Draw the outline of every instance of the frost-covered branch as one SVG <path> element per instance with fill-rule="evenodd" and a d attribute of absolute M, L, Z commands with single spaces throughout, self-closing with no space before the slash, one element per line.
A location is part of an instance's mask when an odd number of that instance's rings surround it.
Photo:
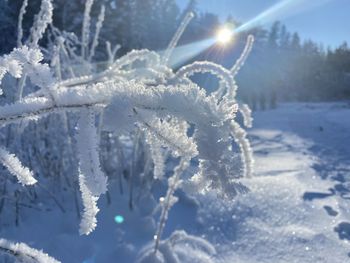
<path fill-rule="evenodd" d="M 21 47 L 22 46 L 23 30 L 23 18 L 26 12 L 26 9 L 28 5 L 28 0 L 24 0 L 22 4 L 18 18 L 18 22 L 17 31 L 18 29 L 17 38 L 17 47 Z"/>
<path fill-rule="evenodd" d="M 183 130 L 177 128 L 176 126 L 172 125 L 168 122 L 156 119 L 151 122 L 144 123 L 144 125 L 150 132 L 149 136 L 153 136 L 156 137 L 152 140 L 159 140 L 163 146 L 170 147 L 175 157 L 182 156 L 188 156 L 190 159 L 198 154 L 196 147 L 196 145 L 191 138 L 188 138 L 186 134 L 187 128 Z"/>
<path fill-rule="evenodd" d="M 7 72 L 15 78 L 21 78 L 22 83 L 19 88 L 19 92 L 20 96 L 24 87 L 27 76 L 33 84 L 38 86 L 46 90 L 50 89 L 55 81 L 53 77 L 50 69 L 48 65 L 41 63 L 43 56 L 41 52 L 38 48 L 28 48 L 27 46 L 23 46 L 20 48 L 15 48 L 11 53 L 0 58 L 0 82 Z"/>
<path fill-rule="evenodd" d="M 182 85 L 170 87 L 161 85 L 153 88 L 144 85 L 126 81 L 120 81 L 116 82 L 107 82 L 89 86 L 88 88 L 84 86 L 61 88 L 55 90 L 52 94 L 54 101 L 49 98 L 41 97 L 28 97 L 17 103 L 0 107 L 0 121 L 4 124 L 14 122 L 27 118 L 41 117 L 51 112 L 64 110 L 71 111 L 75 111 L 80 108 L 96 105 L 106 105 L 104 117 L 104 129 L 123 132 L 123 133 L 132 131 L 135 123 L 152 123 L 152 119 L 157 116 L 160 117 L 170 115 L 196 125 L 198 131 L 194 141 L 199 147 L 198 143 L 203 141 L 207 148 L 212 150 L 217 149 L 218 153 L 217 158 L 221 159 L 222 153 L 229 143 L 229 140 L 224 140 L 221 146 L 215 141 L 205 139 L 208 132 L 218 137 L 217 140 L 230 133 L 230 129 L 223 125 L 225 121 L 232 120 L 235 116 L 236 108 L 230 103 L 223 102 L 218 104 L 212 97 L 207 97 L 204 91 L 195 85 Z M 174 141 L 171 136 L 180 136 L 173 131 L 167 134 L 162 131 L 157 133 L 153 127 L 153 131 L 161 138 L 165 136 L 168 148 L 172 148 L 170 141 Z M 203 146 L 203 150 L 198 150 L 198 155 L 201 159 L 206 150 Z M 174 137 L 178 147 L 183 140 L 178 137 Z M 203 158 L 213 158 L 205 154 Z M 194 147 L 186 147 L 188 151 Z M 174 148 L 176 152 L 180 148 Z M 152 130 L 152 125 L 148 128 Z"/>
<path fill-rule="evenodd" d="M 16 176 L 19 182 L 24 185 L 32 185 L 36 183 L 38 181 L 33 177 L 33 172 L 28 169 L 28 168 L 23 166 L 19 159 L 13 154 L 11 154 L 6 150 L 2 147 L 0 147 L 0 160 L 3 165 L 7 168 L 12 175 Z"/>
<path fill-rule="evenodd" d="M 97 206 L 98 197 L 93 195 L 90 191 L 88 187 L 86 186 L 85 179 L 84 175 L 80 174 L 79 176 L 79 180 L 80 190 L 82 194 L 82 200 L 84 208 L 83 214 L 81 219 L 79 233 L 82 235 L 88 235 L 96 228 L 97 222 L 96 216 L 99 211 L 99 210 Z"/>
<path fill-rule="evenodd" d="M 91 61 L 95 54 L 95 51 L 98 45 L 98 41 L 100 33 L 101 27 L 102 29 L 103 22 L 105 18 L 105 6 L 103 5 L 102 4 L 101 9 L 100 14 L 99 14 L 97 23 L 96 24 L 95 34 L 93 40 L 88 60 Z"/>
<path fill-rule="evenodd" d="M 190 11 L 190 12 L 187 13 L 184 18 L 176 32 L 170 42 L 162 57 L 162 64 L 167 64 L 179 40 L 183 34 L 188 25 L 193 18 L 194 17 L 194 13 Z"/>
<path fill-rule="evenodd" d="M 91 194 L 95 196 L 99 196 L 107 191 L 107 179 L 101 169 L 98 150 L 99 146 L 97 134 L 97 130 L 95 124 L 95 113 L 93 109 L 89 108 L 87 109 L 83 109 L 80 111 L 78 123 L 77 127 L 78 131 L 76 136 L 77 142 L 77 146 L 79 154 L 79 159 L 80 171 L 84 178 L 85 184 Z"/>
<path fill-rule="evenodd" d="M 241 104 L 243 105 L 239 105 L 239 110 L 243 117 L 243 119 L 245 127 L 250 128 L 252 127 L 253 123 L 252 111 L 251 111 L 250 107 L 246 104 Z"/>
<path fill-rule="evenodd" d="M 165 197 L 163 198 L 162 199 L 161 203 L 162 209 L 158 226 L 156 235 L 154 237 L 155 241 L 154 250 L 156 254 L 157 252 L 165 224 L 168 217 L 169 210 L 170 210 L 172 206 L 176 203 L 178 199 L 174 195 L 175 190 L 176 190 L 181 183 L 181 182 L 180 178 L 183 172 L 188 168 L 189 164 L 189 159 L 187 158 L 181 158 L 180 161 L 179 165 L 174 169 L 174 174 L 168 180 L 168 189 Z"/>
<path fill-rule="evenodd" d="M 87 58 L 88 54 L 87 55 L 90 36 L 90 24 L 91 18 L 90 16 L 91 10 L 94 0 L 86 0 L 85 4 L 85 8 L 83 21 L 82 30 L 82 38 L 81 55 L 83 59 Z"/>
<path fill-rule="evenodd" d="M 115 45 L 113 49 L 112 50 L 111 43 L 108 41 L 106 41 L 106 48 L 108 56 L 108 66 L 112 66 L 113 62 L 115 59 L 116 54 L 121 47 L 120 45 Z"/>
<path fill-rule="evenodd" d="M 222 86 L 231 92 L 231 98 L 234 99 L 236 95 L 236 91 L 237 87 L 232 75 L 230 71 L 219 65 L 212 62 L 204 61 L 200 61 L 202 62 L 195 62 L 189 65 L 183 67 L 178 70 L 176 74 L 177 78 L 181 79 L 183 78 L 187 78 L 191 76 L 196 73 L 209 73 L 217 77 L 224 86 Z M 219 90 L 215 92 L 221 95 L 222 95 L 224 91 L 219 89 Z"/>
<path fill-rule="evenodd" d="M 157 262 L 164 263 L 168 262 L 175 263 L 188 262 L 212 263 L 216 262 L 213 257 L 215 256 L 216 252 L 214 246 L 204 239 L 200 237 L 193 236 L 188 234 L 182 230 L 177 230 L 172 233 L 170 237 L 165 240 L 160 241 L 158 251 L 154 254 L 154 248 L 149 245 L 140 251 L 138 258 L 137 263 L 144 263 Z"/>
<path fill-rule="evenodd" d="M 244 64 L 250 53 L 253 47 L 254 41 L 254 37 L 253 35 L 249 35 L 247 39 L 247 41 L 243 51 L 241 55 L 234 65 L 230 70 L 234 78 L 237 75 L 240 69 Z"/>
<path fill-rule="evenodd" d="M 245 165 L 244 166 L 244 173 L 247 177 L 251 177 L 253 173 L 253 163 L 254 165 L 253 153 L 249 142 L 247 138 L 247 134 L 245 130 L 239 126 L 240 125 L 233 121 L 231 123 L 233 137 L 238 145 L 239 145 L 241 152 L 241 157 L 242 161 Z"/>
<path fill-rule="evenodd" d="M 14 258 L 15 262 L 28 263 L 61 263 L 55 259 L 51 257 L 47 254 L 41 251 L 34 249 L 23 243 L 13 243 L 9 241 L 4 239 L 0 239 L 0 254 L 6 254 Z"/>
<path fill-rule="evenodd" d="M 48 26 L 52 21 L 53 10 L 53 6 L 51 0 L 42 0 L 39 13 L 37 14 L 35 18 L 34 23 L 31 29 L 31 39 L 30 46 L 33 47 L 37 47 L 39 41 L 43 36 Z"/>

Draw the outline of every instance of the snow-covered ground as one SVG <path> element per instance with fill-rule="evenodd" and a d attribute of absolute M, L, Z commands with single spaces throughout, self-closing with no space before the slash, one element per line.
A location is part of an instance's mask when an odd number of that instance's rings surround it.
<path fill-rule="evenodd" d="M 212 262 L 225 263 L 278 262 L 350 262 L 350 156 L 350 103 L 311 103 L 281 104 L 277 109 L 254 113 L 255 125 L 249 132 L 253 144 L 255 159 L 256 177 L 243 181 L 252 191 L 231 201 L 219 199 L 213 194 L 188 196 L 179 192 L 180 200 L 170 212 L 170 217 L 165 229 L 164 239 L 177 229 L 184 229 L 188 234 L 207 239 L 215 248 L 216 254 L 211 257 Z M 141 247 L 152 240 L 155 230 L 155 221 L 145 216 L 153 206 L 154 200 L 139 200 L 144 204 L 134 211 L 129 211 L 127 204 L 127 196 L 120 195 L 111 184 L 111 204 L 107 205 L 107 199 L 101 198 L 98 228 L 89 236 L 79 236 L 78 231 L 79 218 L 73 213 L 31 211 L 18 227 L 1 228 L 1 237 L 16 241 L 25 242 L 32 247 L 41 249 L 62 262 L 77 263 L 110 262 L 126 263 L 133 262 Z M 177 248 L 183 262 L 208 262 L 210 256 L 192 247 L 188 249 L 185 245 L 179 244 Z M 116 224 L 115 215 L 123 215 L 124 222 Z"/>
<path fill-rule="evenodd" d="M 223 262 L 350 262 L 350 247 L 348 242 L 350 238 L 350 205 L 349 201 L 350 185 L 350 151 L 349 147 L 350 137 L 350 105 L 345 103 L 339 104 L 286 104 L 281 106 L 276 110 L 255 113 L 255 127 L 250 133 L 253 141 L 256 163 L 256 173 L 257 177 L 246 182 L 251 189 L 250 193 L 237 199 L 234 203 L 232 211 L 235 234 L 228 238 L 233 243 L 220 248 L 223 252 Z"/>

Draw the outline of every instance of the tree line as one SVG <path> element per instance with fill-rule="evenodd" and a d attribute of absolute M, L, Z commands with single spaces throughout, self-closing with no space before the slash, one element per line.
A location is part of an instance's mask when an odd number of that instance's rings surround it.
<path fill-rule="evenodd" d="M 229 66 L 231 65 L 243 47 L 247 35 L 253 33 L 256 39 L 253 51 L 244 68 L 236 80 L 241 88 L 239 96 L 242 100 L 250 104 L 254 109 L 259 108 L 275 107 L 277 101 L 317 101 L 342 100 L 350 98 L 350 48 L 346 42 L 336 48 L 330 48 L 310 40 L 301 40 L 297 32 L 291 33 L 281 22 L 275 22 L 269 29 L 258 27 L 237 36 L 230 47 L 223 48 L 215 45 L 202 52 L 192 60 L 207 59 Z M 217 29 L 223 23 L 216 14 L 198 12 L 198 1 L 190 0 L 185 10 L 181 10 L 175 0 L 96 0 L 92 9 L 92 16 L 96 21 L 102 4 L 106 6 L 106 16 L 101 34 L 102 39 L 97 52 L 97 60 L 106 61 L 106 51 L 105 41 L 109 41 L 114 45 L 119 44 L 123 47 L 118 52 L 119 57 L 132 49 L 146 48 L 158 51 L 164 50 L 188 10 L 192 10 L 197 14 L 186 31 L 179 44 L 185 44 L 212 37 Z M 19 11 L 22 4 L 22 0 L 0 0 L 0 8 L 1 32 L 0 41 L 1 53 L 9 52 L 16 43 L 17 20 Z M 81 24 L 83 17 L 85 0 L 70 1 L 60 0 L 55 0 L 54 26 L 74 33 L 80 36 Z M 30 0 L 24 22 L 25 35 L 28 35 L 33 16 L 39 10 L 40 0 Z M 229 16 L 225 22 L 239 26 L 239 22 Z M 206 82 L 209 90 L 212 82 L 204 76 L 198 80 Z"/>

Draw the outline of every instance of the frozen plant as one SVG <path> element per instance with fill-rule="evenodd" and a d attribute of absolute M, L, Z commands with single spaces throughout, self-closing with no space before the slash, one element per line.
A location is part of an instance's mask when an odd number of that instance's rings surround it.
<path fill-rule="evenodd" d="M 249 190 L 238 181 L 243 177 L 250 177 L 253 173 L 253 160 L 251 148 L 245 131 L 236 120 L 239 105 L 236 99 L 237 86 L 234 77 L 248 56 L 253 43 L 253 37 L 249 35 L 246 47 L 242 55 L 230 71 L 214 62 L 202 61 L 186 65 L 175 71 L 167 63 L 179 39 L 193 16 L 192 12 L 188 14 L 163 55 L 147 50 L 134 50 L 119 58 L 114 59 L 118 45 L 112 50 L 111 45 L 107 42 L 107 50 L 109 57 L 108 69 L 97 71 L 90 62 L 98 44 L 99 33 L 104 17 L 104 10 L 103 6 L 96 27 L 96 33 L 90 48 L 90 12 L 94 0 L 86 1 L 81 41 L 68 33 L 58 31 L 52 26 L 51 37 L 53 50 L 50 65 L 43 63 L 43 52 L 51 53 L 44 49 L 40 49 L 38 44 L 52 19 L 52 4 L 50 0 L 42 0 L 41 9 L 34 22 L 29 40 L 21 44 L 22 32 L 19 33 L 19 47 L 0 58 L 0 81 L 6 73 L 20 80 L 18 100 L 0 107 L 0 123 L 2 127 L 12 124 L 24 125 L 57 113 L 65 124 L 69 125 L 69 117 L 78 119 L 75 135 L 78 158 L 77 172 L 84 209 L 80 226 L 80 233 L 86 235 L 92 232 L 97 224 L 96 216 L 98 212 L 97 201 L 107 191 L 108 181 L 101 168 L 100 157 L 100 138 L 103 131 L 116 135 L 117 141 L 119 136 L 133 138 L 134 148 L 130 163 L 129 184 L 131 207 L 136 158 L 141 150 L 148 151 L 148 161 L 144 168 L 143 176 L 151 171 L 154 180 L 163 180 L 167 157 L 180 160 L 168 182 L 168 190 L 161 204 L 161 214 L 155 239 L 154 252 L 162 251 L 167 245 L 160 240 L 170 207 L 176 202 L 175 191 L 181 184 L 181 178 L 193 159 L 198 160 L 197 172 L 191 176 L 190 181 L 196 191 L 204 194 L 211 190 L 227 199 Z M 0 161 L 23 184 L 30 185 L 36 183 L 32 171 L 22 166 L 18 158 L 3 147 L 0 152 Z M 194 73 L 209 73 L 217 77 L 220 83 L 216 91 L 210 94 L 190 79 Z M 241 110 L 247 127 L 251 126 L 250 109 L 243 105 Z M 234 144 L 239 145 L 242 168 L 236 166 Z M 36 89 L 27 91 L 28 95 L 22 97 L 27 78 Z M 76 72 L 72 64 L 78 61 L 85 66 L 86 72 Z M 171 242 L 186 239 L 183 233 L 175 238 L 169 238 Z M 20 16 L 21 22 L 28 2 L 24 1 Z M 139 145 L 145 145 L 145 149 L 140 149 Z M 190 127 L 194 132 L 189 133 Z"/>
<path fill-rule="evenodd" d="M 34 249 L 23 243 L 13 243 L 9 241 L 4 239 L 0 239 L 0 254 L 5 254 L 13 258 L 14 258 L 15 262 L 18 263 L 60 263 L 60 262 L 41 251 Z"/>
<path fill-rule="evenodd" d="M 192 263 L 196 262 L 201 263 L 210 263 L 214 262 L 212 258 L 215 256 L 216 252 L 215 248 L 208 242 L 204 239 L 187 234 L 185 231 L 174 231 L 171 236 L 167 239 L 160 242 L 159 246 L 159 250 L 154 253 L 151 247 L 146 247 L 141 251 L 139 256 L 138 263 Z"/>
<path fill-rule="evenodd" d="M 24 185 L 32 185 L 36 183 L 37 181 L 33 176 L 33 172 L 28 169 L 28 168 L 23 166 L 16 156 L 7 152 L 4 148 L 0 148 L 0 159 L 3 165 L 15 176 L 16 176 L 19 182 Z"/>
<path fill-rule="evenodd" d="M 96 47 L 98 46 L 98 42 L 100 31 L 102 27 L 105 16 L 105 7 L 103 6 L 102 5 L 101 10 L 98 19 L 97 23 L 96 24 L 95 34 L 93 40 L 91 50 L 89 56 L 89 61 L 91 61 L 95 54 Z"/>

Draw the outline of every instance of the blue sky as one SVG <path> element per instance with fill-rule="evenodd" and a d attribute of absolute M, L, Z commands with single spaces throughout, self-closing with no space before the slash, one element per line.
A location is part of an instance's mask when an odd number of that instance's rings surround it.
<path fill-rule="evenodd" d="M 310 39 L 334 47 L 339 45 L 345 40 L 350 42 L 350 0 L 197 0 L 200 11 L 207 11 L 218 14 L 223 19 L 230 14 L 239 21 L 246 22 L 252 20 L 260 14 L 272 7 L 269 12 L 258 19 L 253 22 L 258 25 L 269 26 L 272 20 L 278 20 L 285 24 L 292 31 L 297 31 L 303 39 Z M 177 0 L 182 7 L 187 4 L 187 0 Z"/>

